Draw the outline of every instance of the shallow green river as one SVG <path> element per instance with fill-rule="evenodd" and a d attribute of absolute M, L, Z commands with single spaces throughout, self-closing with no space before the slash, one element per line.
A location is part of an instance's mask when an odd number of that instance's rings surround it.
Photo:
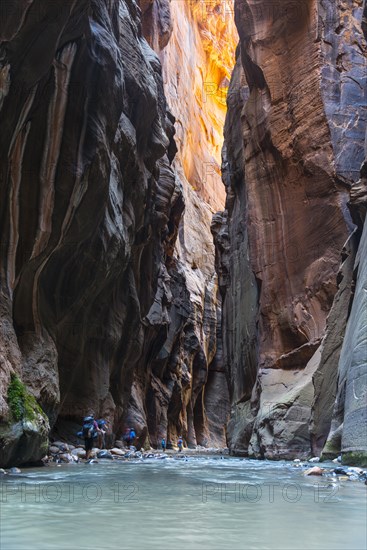
<path fill-rule="evenodd" d="M 167 549 L 171 548 L 251 550 L 280 549 L 364 550 L 366 546 L 366 498 L 367 488 L 362 482 L 336 481 L 305 476 L 293 463 L 257 461 L 224 457 L 192 457 L 188 459 L 143 460 L 139 461 L 55 466 L 25 470 L 18 476 L 6 476 L 0 479 L 1 490 L 0 550 L 104 549 Z"/>

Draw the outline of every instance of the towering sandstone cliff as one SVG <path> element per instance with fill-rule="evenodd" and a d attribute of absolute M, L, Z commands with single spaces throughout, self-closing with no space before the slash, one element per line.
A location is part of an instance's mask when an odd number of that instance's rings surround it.
<path fill-rule="evenodd" d="M 183 82 L 178 87 L 191 93 L 191 75 L 187 67 L 191 44 L 180 45 L 178 18 L 195 28 L 196 70 L 200 75 L 209 54 L 213 57 L 210 67 L 216 78 L 229 79 L 229 67 L 220 59 L 219 44 L 210 50 L 204 38 L 210 35 L 211 19 L 199 20 L 194 4 L 175 2 L 171 13 L 169 0 L 91 0 L 42 2 L 41 0 L 6 3 L 0 22 L 1 38 L 0 121 L 1 197 L 0 423 L 1 465 L 38 460 L 45 452 L 50 427 L 59 436 L 72 436 L 85 413 L 93 412 L 110 420 L 118 436 L 126 423 L 135 426 L 140 442 L 156 444 L 162 435 L 173 441 L 180 431 L 189 443 L 225 445 L 224 428 L 228 399 L 227 381 L 222 366 L 216 276 L 214 270 L 214 250 L 210 232 L 211 211 L 207 201 L 217 208 L 224 203 L 209 192 L 199 164 L 219 162 L 221 144 L 220 127 L 224 119 L 223 97 L 215 108 L 205 109 L 198 126 L 207 128 L 207 136 L 199 139 L 200 130 L 186 112 L 205 96 L 202 88 L 180 105 L 179 154 L 173 164 L 176 151 L 173 109 L 181 102 L 171 99 L 169 111 L 164 89 L 168 98 L 174 88 L 169 73 Z M 220 189 L 219 170 L 211 171 L 211 187 Z M 208 116 L 220 117 L 213 135 Z M 165 61 L 164 50 L 172 37 L 172 46 Z M 197 156 L 195 163 L 189 157 L 194 150 Z M 159 55 L 164 63 L 164 80 Z"/>
<path fill-rule="evenodd" d="M 331 430 L 325 453 L 338 454 L 341 449 L 345 460 L 366 461 L 366 372 L 367 368 L 364 236 L 362 229 L 366 205 L 365 164 L 358 185 L 359 169 L 365 156 L 367 52 L 361 31 L 362 5 L 361 0 L 306 0 L 302 1 L 235 0 L 235 17 L 240 39 L 236 64 L 229 89 L 223 160 L 223 174 L 227 195 L 225 211 L 215 216 L 212 229 L 216 239 L 219 280 L 223 301 L 224 356 L 229 375 L 232 407 L 228 436 L 231 451 L 257 457 L 283 458 L 320 453 Z M 351 218 L 360 228 L 350 236 L 355 227 Z M 347 206 L 350 197 L 352 217 Z"/>

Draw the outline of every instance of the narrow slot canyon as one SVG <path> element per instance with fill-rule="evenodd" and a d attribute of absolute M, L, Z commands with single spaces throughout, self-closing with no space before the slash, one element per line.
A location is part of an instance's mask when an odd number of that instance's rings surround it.
<path fill-rule="evenodd" d="M 306 0 L 302 2 L 259 0 L 172 1 L 166 0 L 93 0 L 41 2 L 36 0 L 7 3 L 1 22 L 0 123 L 1 196 L 0 425 L 0 467 L 37 463 L 47 454 L 50 442 L 61 440 L 76 444 L 81 419 L 89 414 L 107 420 L 111 445 L 131 425 L 135 431 L 139 449 L 158 448 L 163 437 L 171 449 L 181 435 L 187 448 L 227 449 L 235 456 L 282 460 L 339 457 L 345 464 L 367 466 L 366 229 L 366 3 L 359 0 Z"/>
<path fill-rule="evenodd" d="M 4 550 L 158 549 L 179 544 L 187 549 L 362 550 L 366 547 L 367 407 L 367 0 L 3 0 L 0 9 L 0 547 Z"/>

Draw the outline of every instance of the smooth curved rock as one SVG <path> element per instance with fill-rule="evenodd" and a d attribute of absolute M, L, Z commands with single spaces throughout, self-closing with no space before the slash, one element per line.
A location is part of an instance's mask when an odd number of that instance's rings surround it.
<path fill-rule="evenodd" d="M 56 417 L 80 419 L 97 403 L 103 416 L 121 418 L 130 390 L 128 381 L 141 354 L 144 331 L 140 320 L 154 296 L 157 274 L 163 261 L 163 244 L 167 220 L 159 223 L 155 205 L 156 191 L 160 184 L 157 161 L 166 153 L 172 140 L 173 127 L 166 108 L 158 58 L 143 39 L 136 5 L 132 2 L 93 2 L 93 11 L 89 11 L 90 1 L 76 4 L 57 2 L 41 6 L 38 2 L 27 7 L 27 19 L 18 10 L 11 21 L 19 22 L 2 47 L 3 72 L 7 73 L 0 119 L 3 130 L 0 144 L 2 188 L 2 299 L 4 310 L 4 340 L 14 344 L 6 347 L 5 377 L 16 370 L 54 424 Z M 140 264 L 144 250 L 154 249 L 155 267 L 145 275 L 145 294 L 140 296 Z M 2 402 L 2 419 L 8 419 L 7 406 Z"/>
<path fill-rule="evenodd" d="M 326 442 L 332 423 L 337 392 L 337 367 L 340 357 L 342 346 L 355 285 L 354 274 L 354 265 L 358 243 L 357 234 L 353 233 L 342 249 L 342 263 L 338 275 L 338 290 L 336 294 L 327 320 L 326 333 L 321 345 L 321 356 L 319 365 L 313 376 L 314 396 L 311 413 L 310 425 L 311 447 L 314 454 L 320 456 Z M 339 454 L 341 445 L 337 445 L 338 449 L 331 458 Z"/>

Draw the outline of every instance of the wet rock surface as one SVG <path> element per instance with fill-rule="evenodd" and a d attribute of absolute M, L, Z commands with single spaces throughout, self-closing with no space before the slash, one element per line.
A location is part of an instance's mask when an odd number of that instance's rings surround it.
<path fill-rule="evenodd" d="M 54 463 L 61 464 L 69 464 L 96 461 L 101 462 L 115 460 L 115 461 L 128 460 L 144 460 L 149 459 L 162 460 L 167 458 L 186 459 L 190 457 L 219 455 L 223 456 L 228 455 L 228 449 L 215 447 L 203 447 L 199 445 L 194 448 L 184 448 L 181 452 L 175 447 L 163 452 L 158 449 L 138 449 L 132 446 L 121 449 L 114 447 L 106 449 L 101 449 L 94 447 L 91 452 L 91 456 L 89 460 L 85 462 L 86 453 L 83 446 L 76 448 L 65 443 L 62 447 L 70 449 L 70 453 L 63 452 L 60 446 L 51 445 L 48 450 L 48 454 L 43 458 L 43 466 Z M 19 473 L 17 468 L 12 468 L 13 473 Z"/>

